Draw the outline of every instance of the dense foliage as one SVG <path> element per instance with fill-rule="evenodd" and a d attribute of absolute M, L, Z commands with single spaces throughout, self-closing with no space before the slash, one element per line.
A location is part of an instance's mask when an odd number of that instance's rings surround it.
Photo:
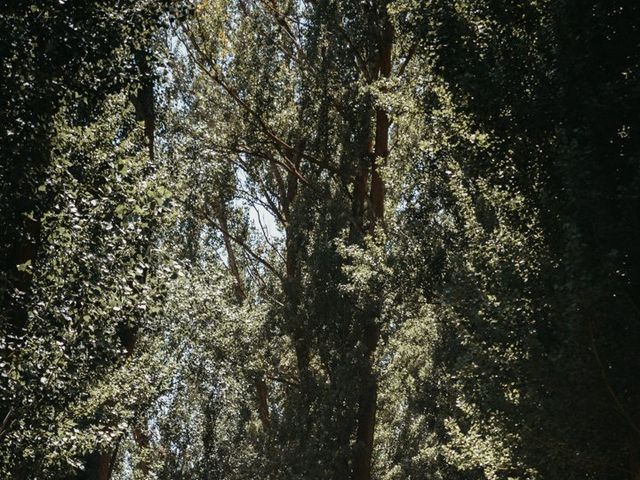
<path fill-rule="evenodd" d="M 640 475 L 640 309 L 640 170 L 638 140 L 640 101 L 640 5 L 626 1 L 482 0 L 204 0 L 197 2 L 67 2 L 4 5 L 0 19 L 3 83 L 0 87 L 1 135 L 2 354 L 0 475 L 20 479 L 325 479 L 380 480 L 637 479 Z"/>

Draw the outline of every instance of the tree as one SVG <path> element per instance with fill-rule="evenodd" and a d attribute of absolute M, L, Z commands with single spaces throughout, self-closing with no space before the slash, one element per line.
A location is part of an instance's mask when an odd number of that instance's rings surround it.
<path fill-rule="evenodd" d="M 639 476 L 637 396 L 638 286 L 637 38 L 638 8 L 625 2 L 598 2 L 583 8 L 566 1 L 495 1 L 210 0 L 196 3 L 188 16 L 161 34 L 154 14 L 133 4 L 50 6 L 3 28 L 31 46 L 41 25 L 53 31 L 97 28 L 79 39 L 95 48 L 87 62 L 72 63 L 67 71 L 36 44 L 31 50 L 55 67 L 60 83 L 48 84 L 35 64 L 9 63 L 15 74 L 4 90 L 19 93 L 18 73 L 26 72 L 55 96 L 2 96 L 30 116 L 43 101 L 49 123 L 39 123 L 37 141 L 29 143 L 21 129 L 14 151 L 43 161 L 5 168 L 7 235 L 6 286 L 6 303 L 26 321 L 6 326 L 7 395 L 14 403 L 0 433 L 9 446 L 3 457 L 3 473 L 47 478 L 140 479 L 460 479 L 635 478 Z M 29 255 L 13 268 L 21 240 L 30 235 Z M 129 11 L 142 23 L 106 23 Z M 95 75 L 105 80 L 95 92 L 88 87 Z M 23 198 L 34 211 L 24 220 Z M 162 64 L 170 73 L 161 80 L 156 70 Z"/>
<path fill-rule="evenodd" d="M 39 4 L 11 2 L 2 7 L 2 54 L 6 80 L 0 93 L 3 124 L 13 126 L 2 132 L 1 205 L 3 224 L 2 241 L 2 404 L 3 473 L 20 479 L 30 475 L 54 475 L 67 461 L 71 467 L 82 466 L 81 456 L 102 443 L 93 414 L 77 410 L 91 408 L 95 372 L 118 365 L 127 351 L 130 355 L 141 316 L 129 311 L 126 318 L 110 310 L 118 287 L 126 285 L 132 301 L 144 288 L 146 272 L 132 274 L 131 267 L 147 269 L 150 222 L 144 218 L 163 209 L 159 203 L 151 211 L 145 183 L 154 167 L 134 151 L 146 142 L 152 148 L 150 118 L 146 116 L 146 138 L 139 136 L 128 98 L 117 93 L 130 92 L 138 105 L 138 116 L 149 108 L 149 72 L 143 55 L 165 7 L 159 2 L 141 8 L 133 2 L 112 5 L 108 2 Z M 130 214 L 128 207 L 117 203 L 126 199 L 135 201 L 139 210 Z M 87 473 L 92 479 L 105 474 Z M 105 274 L 113 267 L 114 277 Z"/>

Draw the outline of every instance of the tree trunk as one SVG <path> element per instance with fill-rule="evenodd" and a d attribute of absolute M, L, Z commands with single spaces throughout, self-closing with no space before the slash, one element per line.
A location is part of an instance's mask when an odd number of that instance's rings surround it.
<path fill-rule="evenodd" d="M 379 330 L 377 323 L 380 314 L 379 307 L 375 306 L 369 317 L 364 319 L 363 332 L 363 342 L 366 348 L 364 363 L 364 369 L 361 380 L 361 391 L 358 406 L 357 419 L 356 442 L 354 450 L 352 480 L 370 480 L 372 476 L 372 460 L 375 437 L 376 416 L 377 408 L 377 381 L 374 370 L 374 355 L 378 344 Z M 379 170 L 383 165 L 389 153 L 389 137 L 390 121 L 388 115 L 384 109 L 376 106 L 375 115 L 376 121 L 375 138 L 371 168 L 371 180 L 369 196 L 371 210 L 370 215 L 369 234 L 375 237 L 376 233 L 375 227 L 384 223 L 385 185 Z M 377 78 L 389 78 L 391 71 L 391 58 L 393 42 L 393 29 L 386 12 L 383 11 L 383 28 L 379 42 L 378 67 Z"/>
<path fill-rule="evenodd" d="M 246 299 L 246 293 L 244 284 L 229 232 L 229 228 L 226 210 L 226 206 L 223 204 L 217 206 L 217 219 L 221 227 L 227 258 L 229 270 L 235 281 L 234 287 L 234 293 L 238 305 L 242 305 Z M 265 431 L 269 428 L 270 422 L 270 416 L 268 402 L 268 387 L 263 372 L 259 372 L 253 380 L 258 416 Z"/>

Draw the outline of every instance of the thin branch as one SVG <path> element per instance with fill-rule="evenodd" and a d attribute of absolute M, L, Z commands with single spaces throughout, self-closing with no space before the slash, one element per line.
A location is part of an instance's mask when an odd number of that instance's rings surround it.
<path fill-rule="evenodd" d="M 419 41 L 415 41 L 412 45 L 407 53 L 403 63 L 400 66 L 398 70 L 397 77 L 401 77 L 404 73 L 406 69 L 407 66 L 413 57 L 417 49 L 417 48 Z"/>
<path fill-rule="evenodd" d="M 252 108 L 246 101 L 241 98 L 233 87 L 229 85 L 222 75 L 214 65 L 210 58 L 211 68 L 209 68 L 191 51 L 190 44 L 201 57 L 207 58 L 207 53 L 203 51 L 193 37 L 187 34 L 191 42 L 187 42 L 178 32 L 174 30 L 176 35 L 185 48 L 189 56 L 196 65 L 211 79 L 217 84 L 243 109 L 251 116 L 258 125 L 260 129 L 271 141 L 279 150 L 285 162 L 276 161 L 298 176 L 301 181 L 306 182 L 300 171 L 293 165 L 289 159 L 287 154 L 291 154 L 294 150 L 294 146 L 285 141 L 275 133 L 261 115 Z M 310 162 L 319 166 L 335 174 L 337 173 L 336 169 L 309 153 L 303 152 L 302 157 Z"/>
<path fill-rule="evenodd" d="M 13 412 L 13 407 L 11 407 L 7 413 L 0 427 L 0 439 L 10 428 L 11 424 L 13 420 L 12 416 Z"/>
<path fill-rule="evenodd" d="M 251 207 L 255 208 L 255 204 L 256 204 L 264 208 L 276 218 L 280 222 L 284 225 L 285 223 L 279 212 L 273 210 L 274 207 L 266 194 L 263 200 L 255 194 L 245 189 L 238 188 L 238 192 L 241 194 L 241 198 L 247 201 Z"/>
<path fill-rule="evenodd" d="M 216 228 L 221 232 L 226 235 L 237 244 L 248 254 L 277 276 L 278 278 L 282 279 L 282 276 L 274 266 L 269 262 L 256 253 L 242 240 L 225 229 L 216 221 L 209 215 L 205 212 L 200 210 L 200 212 L 204 217 L 212 226 Z"/>
<path fill-rule="evenodd" d="M 356 65 L 359 66 L 361 71 L 365 77 L 368 82 L 372 82 L 373 78 L 367 66 L 366 60 L 361 54 L 357 48 L 346 30 L 340 23 L 338 19 L 336 19 L 336 25 L 339 32 L 341 34 L 352 51 L 353 54 L 356 61 Z"/>
<path fill-rule="evenodd" d="M 279 305 L 280 307 L 284 307 L 284 304 L 276 299 L 274 297 L 267 293 L 269 287 L 258 270 L 257 270 L 253 264 L 249 263 L 247 265 L 247 272 L 249 276 L 260 283 L 265 290 L 261 293 L 265 295 L 272 301 Z M 284 277 L 279 277 L 282 282 Z"/>
<path fill-rule="evenodd" d="M 283 178 L 281 174 L 278 170 L 274 164 L 271 164 L 271 172 L 276 182 L 279 192 L 279 198 L 282 199 L 286 198 L 286 189 Z M 282 200 L 281 203 L 282 205 Z"/>
<path fill-rule="evenodd" d="M 257 219 L 264 238 L 266 243 L 271 247 L 280 258 L 284 262 L 286 262 L 284 258 L 277 247 L 271 242 L 263 224 L 261 220 L 260 212 L 258 210 L 255 205 L 251 205 L 256 213 Z"/>
<path fill-rule="evenodd" d="M 290 39 L 298 58 L 295 58 L 287 52 L 285 53 L 293 62 L 300 64 L 304 64 L 304 66 L 317 73 L 317 68 L 308 59 L 300 43 L 300 42 L 287 22 L 288 16 L 283 13 L 278 9 L 275 0 L 261 0 L 261 3 L 265 5 L 268 10 L 271 11 L 276 22 L 280 28 Z M 300 25 L 295 18 L 291 20 Z"/>
<path fill-rule="evenodd" d="M 203 51 L 195 40 L 192 35 L 187 34 L 191 42 L 185 41 L 176 31 L 176 34 L 185 48 L 189 56 L 200 68 L 203 72 L 217 84 L 240 106 L 248 113 L 250 114 L 259 125 L 261 129 L 275 144 L 288 151 L 292 150 L 292 146 L 277 136 L 271 129 L 261 116 L 246 103 L 238 94 L 233 87 L 229 85 L 211 61 L 211 67 L 209 68 L 191 51 L 192 46 L 200 56 L 211 60 L 207 53 Z"/>
<path fill-rule="evenodd" d="M 266 378 L 272 381 L 285 384 L 292 387 L 296 388 L 300 388 L 300 384 L 298 382 L 281 377 L 283 376 L 265 375 Z"/>

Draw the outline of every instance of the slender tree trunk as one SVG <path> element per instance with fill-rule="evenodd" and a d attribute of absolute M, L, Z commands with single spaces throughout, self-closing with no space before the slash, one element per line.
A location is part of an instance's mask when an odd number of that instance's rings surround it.
<path fill-rule="evenodd" d="M 375 437 L 377 402 L 377 380 L 374 370 L 374 355 L 378 344 L 379 332 L 377 321 L 380 314 L 379 307 L 375 307 L 370 318 L 364 318 L 363 335 L 363 342 L 366 348 L 364 363 L 364 370 L 361 380 L 361 390 L 358 407 L 357 416 L 356 445 L 354 451 L 352 480 L 370 480 L 372 476 L 372 460 Z M 376 124 L 371 169 L 371 177 L 369 197 L 371 210 L 370 215 L 371 219 L 369 232 L 372 236 L 376 235 L 376 226 L 384 224 L 385 185 L 380 170 L 389 154 L 389 137 L 390 121 L 387 113 L 383 108 L 377 107 L 375 113 Z M 385 11 L 383 11 L 384 19 L 383 28 L 379 42 L 378 71 L 378 78 L 389 78 L 391 71 L 391 58 L 393 42 L 393 29 Z"/>
<path fill-rule="evenodd" d="M 218 215 L 218 221 L 222 228 L 223 241 L 227 255 L 228 266 L 229 270 L 235 280 L 233 289 L 236 300 L 239 304 L 245 303 L 246 295 L 244 289 L 244 283 L 241 276 L 231 238 L 230 237 L 227 217 L 224 206 L 221 206 Z"/>
<path fill-rule="evenodd" d="M 373 226 L 384 221 L 384 215 L 385 187 L 383 180 L 380 174 L 380 167 L 384 165 L 389 153 L 389 140 L 390 120 L 388 115 L 384 108 L 377 107 L 375 112 L 376 120 L 376 124 L 374 150 L 374 157 L 372 167 L 371 189 L 370 198 L 372 210 Z M 384 30 L 382 34 L 379 57 L 379 77 L 386 79 L 390 77 L 391 71 L 391 60 L 393 41 L 393 28 L 387 17 L 385 23 Z"/>
<path fill-rule="evenodd" d="M 226 206 L 223 204 L 218 206 L 217 211 L 217 218 L 222 230 L 223 240 L 225 247 L 229 269 L 235 281 L 234 288 L 234 294 L 239 305 L 242 305 L 246 299 L 246 293 L 244 284 L 231 238 L 229 234 L 229 229 L 228 220 L 226 212 Z M 253 380 L 253 384 L 255 391 L 255 397 L 257 406 L 258 416 L 265 431 L 270 427 L 270 415 L 268 403 L 268 387 L 262 372 L 259 372 Z"/>
<path fill-rule="evenodd" d="M 377 381 L 373 367 L 373 356 L 378 342 L 378 328 L 375 324 L 375 320 L 370 320 L 365 336 L 365 343 L 367 350 L 361 382 L 361 390 L 358 407 L 357 418 L 356 443 L 353 462 L 353 480 L 367 480 L 371 479 L 372 458 L 375 435 L 377 404 Z"/>
<path fill-rule="evenodd" d="M 135 53 L 135 61 L 142 78 L 136 94 L 131 100 L 135 108 L 137 121 L 144 121 L 145 134 L 149 155 L 150 163 L 153 164 L 155 157 L 155 127 L 156 119 L 155 108 L 154 85 L 153 75 L 149 63 L 148 58 L 151 53 L 145 50 L 137 50 Z"/>
<path fill-rule="evenodd" d="M 260 373 L 257 377 L 254 383 L 256 391 L 256 397 L 258 405 L 258 412 L 260 420 L 264 430 L 268 430 L 270 423 L 270 415 L 268 403 L 268 389 L 267 384 L 264 378 L 264 374 Z"/>
<path fill-rule="evenodd" d="M 287 327 L 290 331 L 295 353 L 299 379 L 303 396 L 308 393 L 310 377 L 309 364 L 309 348 L 303 325 L 301 325 L 298 316 L 298 310 L 300 290 L 298 274 L 299 250 L 300 250 L 299 239 L 294 226 L 292 206 L 298 191 L 298 177 L 290 171 L 286 178 L 286 190 L 283 202 L 283 213 L 287 223 L 285 227 L 285 246 L 286 250 L 285 267 L 285 285 L 286 305 L 284 314 Z M 299 169 L 305 142 L 301 141 L 296 146 L 295 151 L 291 152 L 291 162 L 295 169 Z"/>

